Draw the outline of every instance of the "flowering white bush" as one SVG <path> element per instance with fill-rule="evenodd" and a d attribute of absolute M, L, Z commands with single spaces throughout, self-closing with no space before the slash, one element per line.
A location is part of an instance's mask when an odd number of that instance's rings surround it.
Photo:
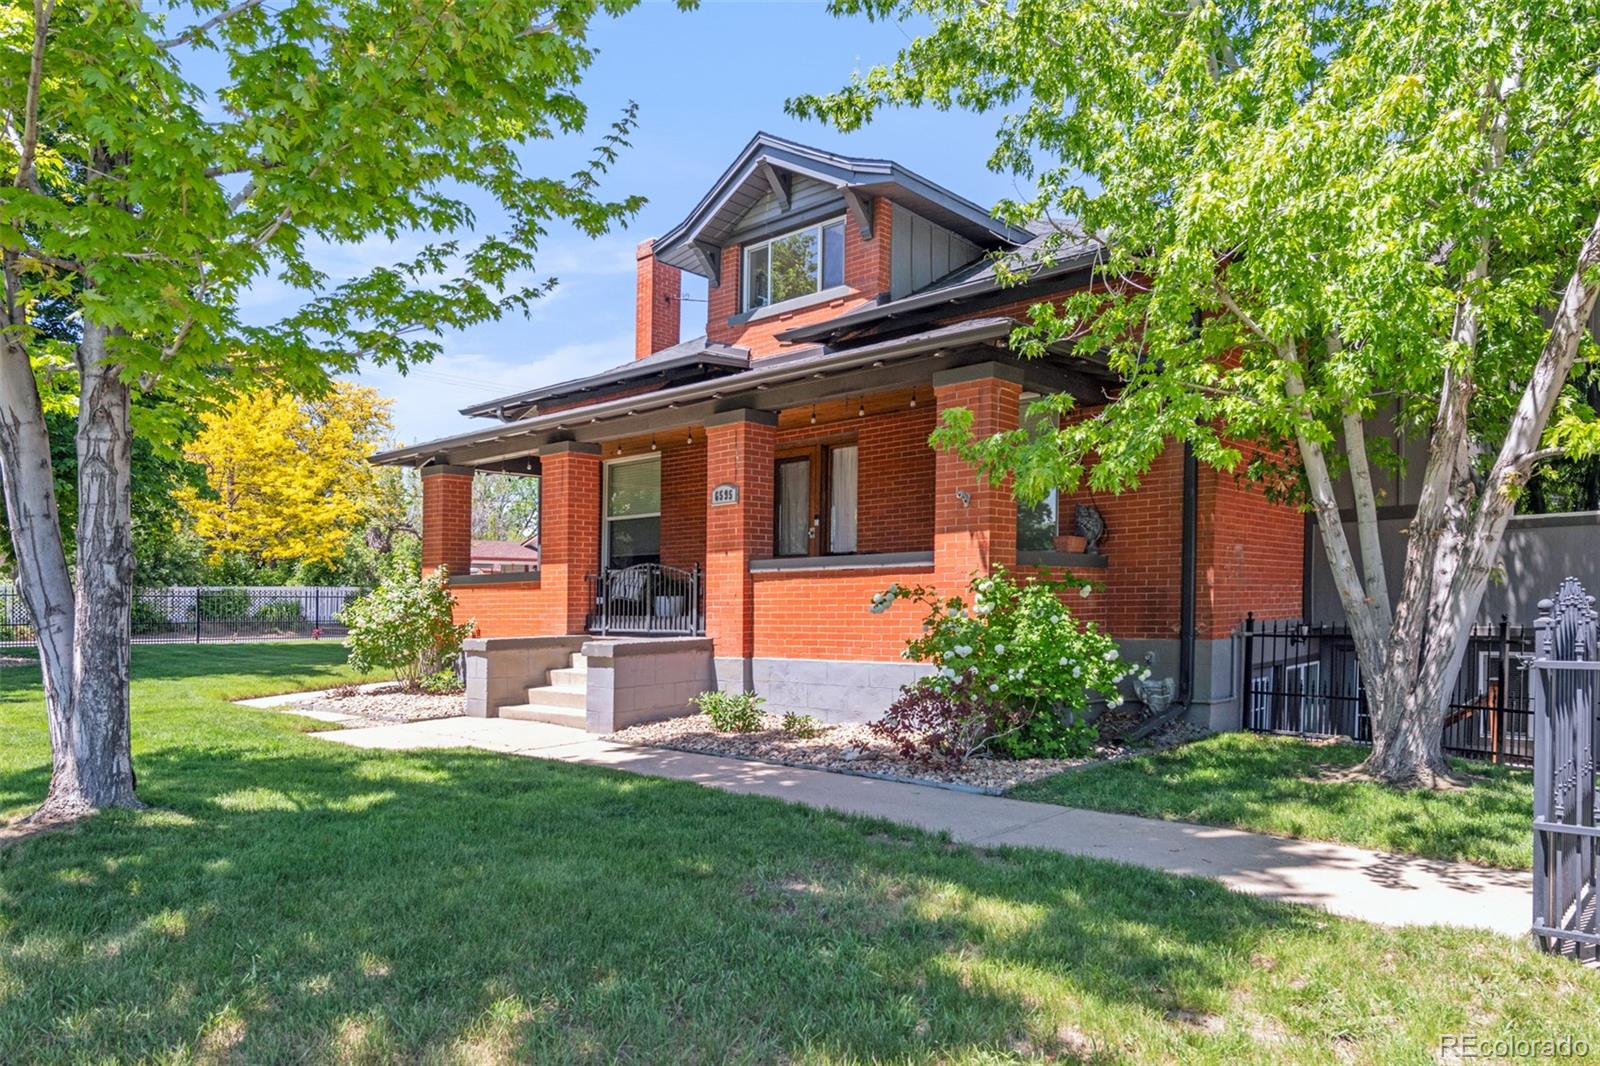
<path fill-rule="evenodd" d="M 1092 587 L 1076 579 L 1015 581 L 1007 571 L 997 567 L 994 573 L 973 579 L 967 597 L 940 598 L 927 589 L 893 586 L 874 597 L 872 610 L 881 613 L 903 598 L 921 603 L 927 610 L 922 636 L 909 641 L 903 657 L 932 664 L 936 673 L 918 686 L 944 698 L 940 706 L 968 706 L 973 714 L 992 719 L 981 746 L 993 753 L 1018 757 L 1070 755 L 1086 750 L 1095 734 L 1083 717 L 1096 693 L 1114 708 L 1123 702 L 1117 683 L 1134 672 L 1121 662 L 1116 645 L 1092 623 L 1079 623 L 1063 602 L 1070 591 Z"/>

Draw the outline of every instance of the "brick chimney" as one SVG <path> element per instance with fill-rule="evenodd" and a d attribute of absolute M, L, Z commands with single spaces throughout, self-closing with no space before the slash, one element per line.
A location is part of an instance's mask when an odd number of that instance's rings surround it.
<path fill-rule="evenodd" d="M 642 358 L 679 343 L 681 274 L 679 269 L 657 261 L 653 254 L 653 240 L 645 240 L 637 246 L 636 333 L 636 358 Z"/>

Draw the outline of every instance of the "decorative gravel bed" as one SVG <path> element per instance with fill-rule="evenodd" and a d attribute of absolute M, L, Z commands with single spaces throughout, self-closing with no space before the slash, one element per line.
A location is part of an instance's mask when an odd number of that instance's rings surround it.
<path fill-rule="evenodd" d="M 336 713 L 388 723 L 401 723 L 460 716 L 464 714 L 465 700 L 464 694 L 438 695 L 408 690 L 397 684 L 353 693 L 325 694 L 314 700 L 301 705 L 302 709 Z"/>
<path fill-rule="evenodd" d="M 782 733 L 780 716 L 765 715 L 763 730 L 744 734 L 717 732 L 706 715 L 692 715 L 636 726 L 618 732 L 609 738 L 623 743 L 770 762 L 785 765 L 859 774 L 878 775 L 999 792 L 1069 770 L 1124 756 L 1129 751 L 1116 741 L 1097 741 L 1093 755 L 1075 759 L 1004 760 L 977 756 L 958 768 L 932 767 L 904 758 L 892 743 L 873 734 L 866 725 L 825 725 L 816 737 L 797 738 Z M 1158 741 L 1158 745 L 1191 739 L 1191 730 L 1169 731 Z"/>

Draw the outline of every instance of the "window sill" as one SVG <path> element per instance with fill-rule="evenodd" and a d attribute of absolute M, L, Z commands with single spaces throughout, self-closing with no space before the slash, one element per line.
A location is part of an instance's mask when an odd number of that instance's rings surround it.
<path fill-rule="evenodd" d="M 784 573 L 879 569 L 912 569 L 933 566 L 933 552 L 872 553 L 848 555 L 783 557 L 750 561 L 749 568 L 752 573 Z"/>
<path fill-rule="evenodd" d="M 1081 569 L 1086 568 L 1106 568 L 1109 562 L 1106 555 L 1095 553 L 1074 553 L 1051 551 L 1018 551 L 1017 563 L 1019 566 Z"/>
<path fill-rule="evenodd" d="M 473 574 L 450 577 L 447 582 L 448 587 L 507 584 L 537 584 L 541 581 L 539 571 Z"/>
<path fill-rule="evenodd" d="M 847 285 L 838 285 L 814 293 L 758 308 L 730 316 L 727 321 L 728 325 L 738 325 L 780 315 L 833 301 L 854 294 L 855 290 Z"/>

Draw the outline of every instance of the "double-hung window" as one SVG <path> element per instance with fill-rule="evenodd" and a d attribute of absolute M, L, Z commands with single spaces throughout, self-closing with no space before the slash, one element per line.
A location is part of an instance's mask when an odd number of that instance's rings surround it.
<path fill-rule="evenodd" d="M 824 554 L 854 554 L 857 549 L 858 449 L 856 443 L 842 443 L 827 446 L 785 450 L 778 456 L 775 475 L 775 554 L 779 556 L 800 556 Z"/>
<path fill-rule="evenodd" d="M 748 311 L 812 294 L 844 284 L 844 219 L 836 219 L 744 247 L 743 308 Z"/>
<path fill-rule="evenodd" d="M 642 458 L 611 461 L 605 464 L 603 547 L 606 565 L 614 570 L 640 563 L 660 563 L 660 460 L 658 454 Z"/>
<path fill-rule="evenodd" d="M 1032 551 L 1047 552 L 1053 550 L 1059 529 L 1059 503 L 1057 489 L 1051 488 L 1046 496 L 1036 503 L 1030 504 L 1017 499 L 1017 547 L 1019 551 Z M 1047 412 L 1030 413 L 1030 405 L 1039 398 L 1037 394 L 1027 393 L 1021 397 L 1021 420 L 1024 426 L 1037 431 L 1050 424 L 1053 417 Z"/>

